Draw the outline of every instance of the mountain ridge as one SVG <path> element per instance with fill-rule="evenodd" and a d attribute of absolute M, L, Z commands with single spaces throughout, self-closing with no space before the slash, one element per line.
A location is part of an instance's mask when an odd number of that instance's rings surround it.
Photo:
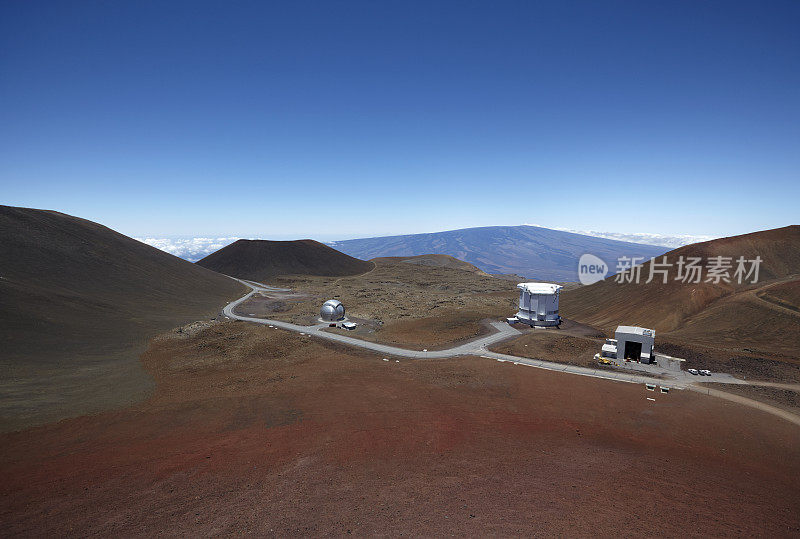
<path fill-rule="evenodd" d="M 369 259 L 383 257 L 407 257 L 434 253 L 448 255 L 469 263 L 490 274 L 518 274 L 530 279 L 570 282 L 577 281 L 578 260 L 582 254 L 591 253 L 604 260 L 610 268 L 616 268 L 619 256 L 635 256 L 647 259 L 667 252 L 670 248 L 626 242 L 527 225 L 466 228 L 440 232 L 354 239 L 328 243 L 342 252 L 361 259 Z"/>

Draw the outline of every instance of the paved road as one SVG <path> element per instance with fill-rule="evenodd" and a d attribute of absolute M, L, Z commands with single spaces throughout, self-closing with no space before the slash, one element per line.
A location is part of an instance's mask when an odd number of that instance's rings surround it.
<path fill-rule="evenodd" d="M 286 291 L 286 289 L 279 289 L 254 282 L 238 280 L 252 289 L 250 293 L 226 306 L 223 310 L 223 314 L 229 318 L 273 326 L 292 331 L 299 332 L 321 338 L 367 349 L 388 355 L 417 359 L 445 358 L 473 354 L 487 346 L 520 334 L 517 330 L 507 324 L 498 322 L 491 323 L 497 333 L 445 350 L 435 351 L 413 350 L 370 342 L 355 338 L 323 331 L 328 327 L 327 323 L 306 326 L 275 320 L 251 317 L 238 314 L 234 312 L 235 307 L 257 293 L 263 292 Z"/>
<path fill-rule="evenodd" d="M 739 395 L 707 387 L 703 386 L 691 385 L 687 389 L 711 396 L 752 407 L 782 418 L 799 426 L 800 426 L 800 416 L 789 411 Z M 762 385 L 756 382 L 751 385 Z"/>
<path fill-rule="evenodd" d="M 630 370 L 626 372 L 618 370 L 602 369 L 563 364 L 491 352 L 487 347 L 498 342 L 521 334 L 505 322 L 495 322 L 491 324 L 498 332 L 446 350 L 431 351 L 407 349 L 370 342 L 355 338 L 323 331 L 329 325 L 325 323 L 309 326 L 304 326 L 281 321 L 250 317 L 236 314 L 233 309 L 255 294 L 263 292 L 285 292 L 289 289 L 271 287 L 258 282 L 235 279 L 252 289 L 248 294 L 224 307 L 223 314 L 229 318 L 266 325 L 306 334 L 310 336 L 337 342 L 378 352 L 384 355 L 418 359 L 444 358 L 468 355 L 542 369 L 629 383 L 652 384 L 678 389 L 688 389 L 755 408 L 782 418 L 800 426 L 800 416 L 749 398 L 698 385 L 694 382 L 720 382 L 759 385 L 772 385 L 764 382 L 751 382 L 737 379 L 725 373 L 716 374 L 712 377 L 692 377 L 684 371 L 677 373 L 667 371 L 656 373 L 672 377 L 665 379 L 646 375 L 650 370 L 642 371 Z"/>
<path fill-rule="evenodd" d="M 234 309 L 255 294 L 262 292 L 286 291 L 255 282 L 236 279 L 252 289 L 250 293 L 224 307 L 223 314 L 229 318 L 272 326 L 309 335 L 315 337 L 375 351 L 383 355 L 419 359 L 449 358 L 458 356 L 473 355 L 512 363 L 555 371 L 633 383 L 650 383 L 666 385 L 670 387 L 685 387 L 686 383 L 679 381 L 665 380 L 636 373 L 630 373 L 576 366 L 501 354 L 487 350 L 490 345 L 520 335 L 520 332 L 505 322 L 492 322 L 495 333 L 445 350 L 429 351 L 401 348 L 362 340 L 355 338 L 323 331 L 329 325 L 324 323 L 308 326 L 299 325 L 281 321 L 246 316 L 235 313 Z"/>

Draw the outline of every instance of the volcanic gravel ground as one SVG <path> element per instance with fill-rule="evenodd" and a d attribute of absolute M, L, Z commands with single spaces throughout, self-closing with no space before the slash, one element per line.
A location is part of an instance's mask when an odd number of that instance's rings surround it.
<path fill-rule="evenodd" d="M 212 325 L 193 335 L 169 336 L 154 341 L 142 361 L 157 383 L 152 399 L 125 410 L 78 418 L 1 436 L 0 507 L 4 535 L 197 535 L 241 533 L 264 535 L 446 535 L 742 535 L 783 536 L 800 534 L 800 428 L 754 409 L 686 391 L 650 393 L 643 386 L 569 375 L 472 357 L 438 361 L 384 361 L 379 356 L 330 346 L 296 334 L 238 323 Z"/>

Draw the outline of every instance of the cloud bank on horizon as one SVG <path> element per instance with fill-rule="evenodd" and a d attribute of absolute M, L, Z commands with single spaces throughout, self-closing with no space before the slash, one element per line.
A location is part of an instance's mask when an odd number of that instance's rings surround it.
<path fill-rule="evenodd" d="M 638 243 L 676 248 L 690 244 L 708 241 L 716 238 L 715 236 L 701 235 L 665 235 L 653 233 L 623 233 L 605 232 L 587 231 L 565 230 L 567 231 L 585 235 L 627 242 Z"/>
<path fill-rule="evenodd" d="M 234 242 L 241 238 L 235 237 L 219 237 L 215 238 L 201 237 L 194 238 L 133 238 L 141 242 L 194 263 L 195 262 L 216 251 Z"/>
<path fill-rule="evenodd" d="M 139 241 L 189 261 L 195 262 L 216 251 L 242 238 L 238 237 L 218 237 L 214 238 L 204 237 L 187 238 L 183 237 L 165 238 L 134 238 Z M 675 248 L 688 244 L 711 240 L 714 236 L 696 235 L 668 235 L 653 233 L 627 233 L 584 231 L 551 227 L 542 227 L 590 236 L 622 241 Z M 329 245 L 335 245 L 336 241 L 329 241 Z M 528 226 L 541 226 L 533 223 Z"/>
<path fill-rule="evenodd" d="M 628 233 L 606 232 L 578 230 L 565 228 L 549 227 L 543 227 L 542 225 L 525 223 L 525 225 L 546 228 L 590 236 L 614 240 L 675 248 L 690 244 L 712 240 L 717 238 L 716 236 L 702 235 L 673 235 L 653 233 Z"/>

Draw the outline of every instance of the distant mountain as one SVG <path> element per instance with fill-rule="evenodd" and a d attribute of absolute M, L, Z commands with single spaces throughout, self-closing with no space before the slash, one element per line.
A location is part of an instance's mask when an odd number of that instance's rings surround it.
<path fill-rule="evenodd" d="M 153 383 L 138 361 L 150 338 L 174 327 L 216 314 L 224 304 L 242 294 L 247 288 L 229 278 L 166 253 L 93 222 L 53 211 L 0 206 L 0 374 L 0 430 L 91 412 L 145 397 Z"/>
<path fill-rule="evenodd" d="M 433 253 L 449 255 L 469 263 L 488 273 L 495 274 L 519 274 L 529 279 L 564 282 L 577 281 L 578 259 L 585 253 L 593 254 L 604 260 L 613 274 L 620 256 L 649 258 L 665 253 L 669 248 L 606 239 L 533 226 L 522 225 L 472 228 L 433 233 L 346 240 L 329 243 L 342 252 L 361 259 L 370 259 L 378 257 L 405 257 Z"/>
<path fill-rule="evenodd" d="M 291 241 L 239 240 L 199 260 L 196 264 L 220 273 L 244 279 L 262 281 L 278 275 L 344 276 L 362 274 L 375 268 L 373 263 L 346 255 L 324 244 L 307 239 Z"/>

